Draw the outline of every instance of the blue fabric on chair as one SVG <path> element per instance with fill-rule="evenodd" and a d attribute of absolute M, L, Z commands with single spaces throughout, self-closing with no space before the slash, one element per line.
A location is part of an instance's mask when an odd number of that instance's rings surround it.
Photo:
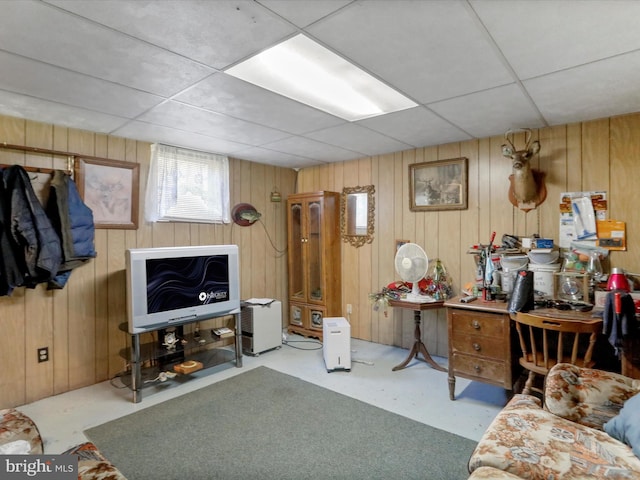
<path fill-rule="evenodd" d="M 603 427 L 606 433 L 620 441 L 625 443 L 631 447 L 635 455 L 640 458 L 640 394 L 636 394 L 625 402 L 623 407 L 619 414 L 603 425 Z"/>

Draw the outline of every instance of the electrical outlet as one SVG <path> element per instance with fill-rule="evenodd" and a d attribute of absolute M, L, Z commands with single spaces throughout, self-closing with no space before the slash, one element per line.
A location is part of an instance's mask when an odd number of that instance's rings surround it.
<path fill-rule="evenodd" d="M 347 304 L 346 307 L 346 311 L 348 315 L 352 314 L 352 304 Z"/>
<path fill-rule="evenodd" d="M 47 362 L 49 359 L 49 354 L 48 347 L 42 347 L 37 349 L 38 359 L 38 363 Z"/>

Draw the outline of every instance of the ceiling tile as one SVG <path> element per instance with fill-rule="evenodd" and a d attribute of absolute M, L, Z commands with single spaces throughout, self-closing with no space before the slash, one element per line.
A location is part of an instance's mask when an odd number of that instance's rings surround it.
<path fill-rule="evenodd" d="M 19 118 L 30 119 L 36 119 L 40 122 L 106 134 L 112 131 L 128 121 L 127 119 L 81 108 L 66 105 L 5 91 L 0 89 L 0 105 L 2 109 L 2 114 Z"/>
<path fill-rule="evenodd" d="M 153 143 L 161 143 L 173 146 L 182 147 L 225 155 L 233 155 L 233 153 L 247 148 L 247 145 L 211 137 L 169 127 L 154 125 L 138 121 L 133 121 L 112 132 L 113 135 L 129 138 L 132 138 Z"/>
<path fill-rule="evenodd" d="M 640 111 L 640 52 L 635 52 L 526 81 L 524 85 L 549 123 L 555 125 L 581 121 Z"/>
<path fill-rule="evenodd" d="M 411 109 L 363 120 L 356 123 L 389 136 L 414 147 L 422 147 L 471 139 L 470 135 L 423 107 L 416 107 Z"/>
<path fill-rule="evenodd" d="M 540 128 L 546 126 L 538 113 L 517 85 L 513 84 L 508 86 L 501 87 L 429 105 L 429 108 L 449 121 L 475 137 L 481 138 L 495 135 L 514 128 Z"/>
<path fill-rule="evenodd" d="M 259 145 L 288 137 L 287 133 L 213 112 L 171 101 L 167 101 L 139 117 L 139 120 L 147 123 L 165 126 L 240 143 Z"/>
<path fill-rule="evenodd" d="M 258 0 L 258 2 L 299 27 L 303 28 L 313 23 L 350 3 L 353 0 L 297 0 L 293 2 L 290 0 Z"/>
<path fill-rule="evenodd" d="M 380 77 L 420 103 L 432 102 L 513 82 L 512 77 L 462 2 L 440 1 L 417 1 L 398 0 L 393 2 L 377 1 L 353 3 L 341 11 L 340 15 L 332 16 L 310 27 L 309 31 L 328 46 L 337 50 L 367 70 Z"/>
<path fill-rule="evenodd" d="M 162 101 L 160 97 L 120 85 L 70 71 L 0 51 L 0 63 L 2 70 L 0 77 L 0 88 L 6 90 L 72 106 L 82 107 L 88 110 L 93 110 L 111 115 L 133 118 Z"/>
<path fill-rule="evenodd" d="M 299 168 L 310 166 L 317 165 L 319 161 L 303 157 L 296 156 L 259 147 L 254 147 L 246 149 L 240 150 L 234 154 L 239 158 L 255 162 L 267 164 L 275 166 L 288 167 L 295 165 Z"/>
<path fill-rule="evenodd" d="M 410 149 L 411 145 L 405 144 L 378 132 L 376 132 L 362 126 L 350 123 L 317 131 L 304 135 L 306 137 L 367 155 L 371 155 L 382 154 Z"/>
<path fill-rule="evenodd" d="M 344 123 L 344 120 L 246 82 L 220 72 L 200 82 L 176 97 L 175 100 L 199 107 L 295 134 L 299 134 Z"/>
<path fill-rule="evenodd" d="M 300 137 L 291 137 L 265 145 L 264 147 L 271 150 L 288 153 L 294 156 L 299 156 L 324 162 L 345 161 L 360 158 L 364 156 L 361 152 L 355 152 L 330 145 L 311 139 Z"/>
<path fill-rule="evenodd" d="M 51 2 L 63 8 L 153 44 L 210 66 L 221 69 L 277 42 L 283 37 L 295 33 L 295 28 L 252 0 L 221 1 L 165 0 L 105 0 L 80 2 L 76 0 L 56 0 Z"/>
<path fill-rule="evenodd" d="M 156 141 L 294 168 L 360 158 L 385 152 L 499 135 L 510 129 L 571 123 L 640 111 L 639 77 L 640 33 L 640 2 L 633 0 L 517 0 L 462 0 L 456 1 L 398 0 L 16 0 L 0 2 L 0 114 L 152 142 Z M 421 104 L 417 107 L 351 123 L 224 74 L 221 69 L 298 33 L 308 35 Z"/>
<path fill-rule="evenodd" d="M 472 0 L 471 4 L 509 62 L 521 80 L 595 61 L 611 56 L 640 49 L 640 29 L 638 23 L 640 16 L 640 2 L 635 0 L 599 1 L 568 0 L 514 1 L 507 4 L 502 0 Z"/>
<path fill-rule="evenodd" d="M 0 44 L 3 50 L 10 51 L 26 57 L 57 65 L 67 69 L 159 95 L 171 96 L 215 71 L 181 56 L 158 48 L 147 43 L 78 17 L 41 2 L 21 1 L 2 2 L 2 14 L 0 18 Z M 89 5 L 97 5 L 101 2 L 83 2 Z M 25 32 L 38 32 L 32 35 Z"/>

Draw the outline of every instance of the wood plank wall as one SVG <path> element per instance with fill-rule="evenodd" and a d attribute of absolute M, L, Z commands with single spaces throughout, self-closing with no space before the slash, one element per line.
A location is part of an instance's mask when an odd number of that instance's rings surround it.
<path fill-rule="evenodd" d="M 342 187 L 373 184 L 376 189 L 375 237 L 373 243 L 357 249 L 343 242 L 343 304 L 352 303 L 352 335 L 356 338 L 409 348 L 413 340 L 413 317 L 410 311 L 373 312 L 367 295 L 398 278 L 393 265 L 396 239 L 410 240 L 423 246 L 431 258 L 440 257 L 453 280 L 456 291 L 473 277 L 473 259 L 465 253 L 470 245 L 487 242 L 494 229 L 499 239 L 503 233 L 558 237 L 558 200 L 562 191 L 608 190 L 610 218 L 627 221 L 628 252 L 614 252 L 605 267 L 617 266 L 640 273 L 640 214 L 636 184 L 640 169 L 640 113 L 537 130 L 533 134 L 543 145 L 536 162 L 547 175 L 548 199 L 536 210 L 526 214 L 509 205 L 507 196 L 510 162 L 501 155 L 502 136 L 418 149 L 303 169 L 299 172 L 231 159 L 231 204 L 250 202 L 262 213 L 266 231 L 258 223 L 251 228 L 198 224 L 146 224 L 141 217 L 139 230 L 99 230 L 96 235 L 97 258 L 75 271 L 64 290 L 17 289 L 11 297 L 0 297 L 0 360 L 5 367 L 0 376 L 0 409 L 20 405 L 111 378 L 126 366 L 118 351 L 128 344 L 128 336 L 118 329 L 125 317 L 124 252 L 126 248 L 214 243 L 236 243 L 240 246 L 242 295 L 282 299 L 284 312 L 288 312 L 285 258 L 286 220 L 285 203 L 271 203 L 268 196 L 275 185 L 285 199 L 289 193 L 322 190 L 341 191 Z M 141 163 L 141 193 L 146 183 L 149 154 L 149 143 L 0 116 L 0 142 L 66 151 Z M 469 157 L 469 208 L 463 211 L 413 213 L 409 209 L 408 165 L 412 163 L 459 157 Z M 432 354 L 447 356 L 446 322 L 443 311 L 424 313 L 423 340 Z M 66 169 L 66 159 L 0 150 L 0 163 Z M 37 364 L 36 348 L 49 345 L 51 361 Z"/>
<path fill-rule="evenodd" d="M 304 169 L 299 172 L 298 191 L 340 190 L 344 187 L 373 184 L 376 190 L 375 238 L 372 244 L 357 248 L 343 243 L 343 310 L 346 315 L 346 304 L 352 304 L 353 312 L 350 317 L 353 337 L 380 343 L 410 347 L 413 342 L 413 312 L 389 310 L 388 315 L 373 311 L 368 295 L 398 278 L 393 265 L 396 239 L 409 240 L 423 246 L 430 258 L 441 258 L 453 280 L 455 291 L 474 278 L 474 261 L 466 252 L 471 245 L 488 242 L 492 231 L 496 231 L 498 243 L 504 233 L 525 236 L 536 234 L 558 240 L 559 226 L 558 206 L 561 192 L 603 190 L 609 193 L 609 218 L 627 222 L 628 251 L 612 253 L 604 268 L 622 267 L 632 272 L 640 272 L 640 197 L 636 191 L 640 175 L 640 113 L 537 130 L 532 133 L 541 143 L 541 152 L 535 159 L 535 166 L 546 172 L 547 200 L 536 210 L 526 213 L 512 207 L 507 197 L 512 163 L 501 154 L 502 136 L 429 147 Z M 411 212 L 409 208 L 408 168 L 412 163 L 433 161 L 466 156 L 469 160 L 469 203 L 467 211 Z M 444 312 L 423 312 L 423 340 L 431 353 L 447 357 L 447 330 Z M 516 137 L 516 146 L 523 145 L 524 137 Z"/>
<path fill-rule="evenodd" d="M 148 224 L 143 219 L 144 195 L 150 152 L 149 143 L 8 117 L 0 115 L 0 142 L 140 163 L 140 227 L 136 230 L 97 229 L 95 241 L 98 257 L 74 271 L 68 284 L 63 290 L 47 291 L 45 284 L 33 289 L 17 288 L 11 296 L 0 297 L 0 363 L 5 366 L 0 375 L 0 409 L 16 406 L 109 379 L 124 369 L 126 362 L 118 353 L 129 344 L 128 335 L 119 329 L 120 323 L 126 321 L 125 286 L 125 250 L 129 248 L 238 243 L 240 251 L 242 298 L 257 297 L 277 298 L 286 301 L 286 213 L 285 203 L 270 203 L 270 193 L 276 186 L 284 198 L 295 190 L 296 176 L 295 171 L 230 158 L 231 206 L 243 202 L 252 203 L 262 214 L 261 222 L 249 227 L 187 223 Z M 67 158 L 41 155 L 0 149 L 0 163 L 66 169 Z M 49 346 L 50 362 L 37 363 L 37 348 Z M 40 174 L 36 183 L 44 200 L 49 183 Z"/>

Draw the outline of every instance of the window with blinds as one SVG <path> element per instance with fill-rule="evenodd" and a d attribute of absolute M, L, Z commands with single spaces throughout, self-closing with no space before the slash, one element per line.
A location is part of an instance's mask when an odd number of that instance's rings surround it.
<path fill-rule="evenodd" d="M 145 199 L 145 220 L 152 222 L 165 221 L 207 223 L 230 223 L 229 204 L 229 169 L 228 158 L 224 156 L 158 144 L 151 146 L 151 159 Z"/>

